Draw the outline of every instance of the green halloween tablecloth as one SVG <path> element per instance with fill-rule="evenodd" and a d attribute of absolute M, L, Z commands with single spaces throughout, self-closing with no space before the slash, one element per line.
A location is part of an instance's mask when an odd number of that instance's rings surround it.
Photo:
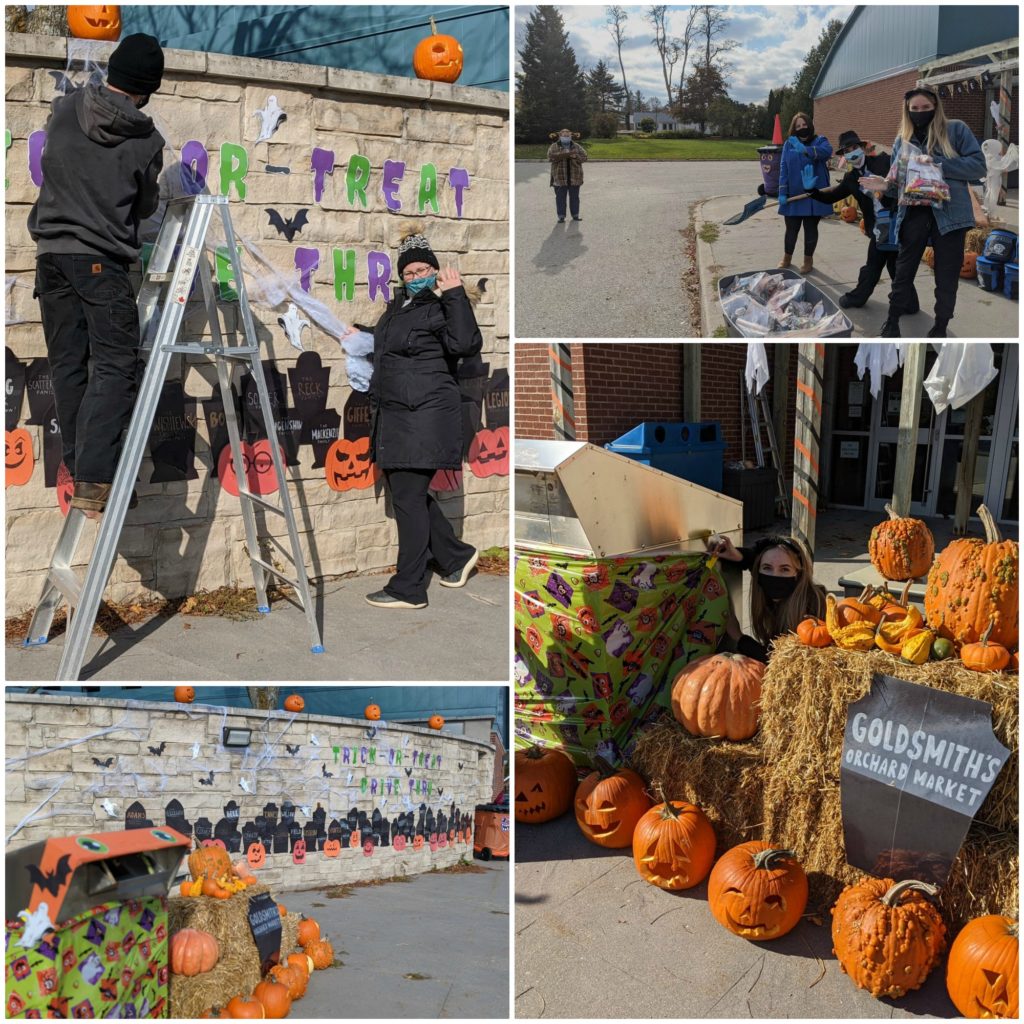
<path fill-rule="evenodd" d="M 169 968 L 167 902 L 161 897 L 103 904 L 61 924 L 58 929 L 46 933 L 35 948 L 25 949 L 17 944 L 24 928 L 23 923 L 7 921 L 5 975 L 7 1016 L 23 1018 L 166 1017 Z"/>
<path fill-rule="evenodd" d="M 715 650 L 723 632 L 729 606 L 726 588 L 717 567 L 708 568 L 705 554 L 595 559 L 574 559 L 549 552 L 517 549 L 515 564 L 515 708 L 517 745 L 561 746 L 579 765 L 590 765 L 595 754 L 618 765 L 639 723 L 670 703 L 669 681 L 683 664 Z"/>

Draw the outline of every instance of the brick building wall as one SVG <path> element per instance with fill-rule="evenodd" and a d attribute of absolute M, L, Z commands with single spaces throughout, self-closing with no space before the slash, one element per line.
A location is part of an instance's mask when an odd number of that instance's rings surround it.
<path fill-rule="evenodd" d="M 491 801 L 495 749 L 489 744 L 413 726 L 390 724 L 369 741 L 365 721 L 326 716 L 76 696 L 8 695 L 5 702 L 6 814 L 9 825 L 28 819 L 8 841 L 11 849 L 52 837 L 124 829 L 127 811 L 137 800 L 154 826 L 169 824 L 191 837 L 202 820 L 216 831 L 223 818 L 231 835 L 226 844 L 241 856 L 241 832 L 273 803 L 276 816 L 291 802 L 298 825 L 313 821 L 319 806 L 326 814 L 325 825 L 344 820 L 352 809 L 371 818 L 377 809 L 390 823 L 411 812 L 418 823 L 421 805 L 450 821 L 467 815 L 472 828 L 475 805 Z M 366 857 L 364 849 L 344 847 L 334 859 L 322 853 L 323 837 L 308 842 L 305 865 L 294 864 L 291 848 L 268 854 L 258 877 L 275 892 L 410 874 L 451 866 L 472 853 L 471 842 L 446 842 L 445 846 L 396 849 L 389 833 L 386 845 L 382 839 Z M 252 743 L 249 749 L 226 749 L 220 742 L 224 725 L 252 729 Z M 177 800 L 184 818 L 167 817 L 167 805 Z M 101 805 L 109 798 L 118 813 L 111 818 Z M 53 797 L 40 806 L 41 797 L 60 784 Z M 238 779 L 245 778 L 251 792 L 242 791 Z M 150 752 L 163 744 L 159 757 Z"/>

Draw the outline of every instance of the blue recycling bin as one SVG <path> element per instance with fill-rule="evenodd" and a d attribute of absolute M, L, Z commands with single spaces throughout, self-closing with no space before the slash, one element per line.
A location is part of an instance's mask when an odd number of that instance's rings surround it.
<path fill-rule="evenodd" d="M 645 421 L 615 440 L 605 445 L 606 450 L 632 458 L 651 467 L 671 474 L 717 492 L 722 492 L 724 452 L 726 448 L 719 421 L 683 422 Z"/>

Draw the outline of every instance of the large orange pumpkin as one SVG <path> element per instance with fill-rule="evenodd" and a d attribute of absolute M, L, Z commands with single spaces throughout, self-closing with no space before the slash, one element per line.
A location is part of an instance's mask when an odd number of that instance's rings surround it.
<path fill-rule="evenodd" d="M 268 1019 L 281 1019 L 287 1016 L 291 1008 L 292 1000 L 286 984 L 270 976 L 256 985 L 253 995 L 263 1008 L 264 1016 Z"/>
<path fill-rule="evenodd" d="M 957 538 L 938 554 L 929 573 L 924 600 L 925 613 L 929 625 L 937 634 L 953 641 L 957 648 L 978 641 L 989 625 L 994 624 L 989 640 L 1002 645 L 1009 650 L 1018 647 L 1019 567 L 1018 542 L 1003 540 L 991 514 L 984 504 L 978 510 L 987 538 Z"/>
<path fill-rule="evenodd" d="M 20 428 L 5 432 L 5 486 L 21 486 L 27 483 L 31 477 L 34 467 L 34 453 L 31 435 L 27 429 Z"/>
<path fill-rule="evenodd" d="M 651 808 L 639 819 L 633 833 L 632 844 L 634 863 L 640 875 L 644 880 L 665 890 L 676 891 L 695 887 L 706 877 L 714 860 L 716 838 L 714 831 L 704 812 L 690 803 L 679 801 L 669 801 L 661 789 L 662 803 Z"/>
<path fill-rule="evenodd" d="M 443 729 L 445 722 L 444 718 L 440 714 L 434 713 L 428 720 L 428 727 L 434 730 L 439 730 Z"/>
<path fill-rule="evenodd" d="M 176 702 L 183 703 L 192 703 L 195 699 L 195 691 L 193 687 L 185 686 L 179 686 L 174 688 L 174 698 Z"/>
<path fill-rule="evenodd" d="M 120 7 L 115 5 L 68 5 L 66 14 L 69 30 L 72 36 L 76 38 L 114 41 L 119 38 L 122 27 Z"/>
<path fill-rule="evenodd" d="M 300 696 L 296 694 L 290 694 L 285 700 L 284 705 L 284 709 L 290 712 L 301 713 L 304 709 L 304 699 Z"/>
<path fill-rule="evenodd" d="M 884 580 L 905 581 L 924 576 L 931 566 L 934 556 L 934 538 L 928 526 L 922 520 L 899 516 L 888 503 L 884 508 L 889 516 L 888 520 L 874 526 L 871 532 L 868 546 L 871 563 Z"/>
<path fill-rule="evenodd" d="M 334 959 L 334 951 L 330 942 L 325 939 L 317 939 L 306 946 L 306 952 L 312 960 L 315 969 L 320 970 L 325 969 L 333 965 Z"/>
<path fill-rule="evenodd" d="M 305 994 L 309 976 L 308 971 L 302 966 L 286 963 L 277 965 L 268 972 L 274 979 L 287 987 L 290 998 L 294 1001 L 299 1000 Z"/>
<path fill-rule="evenodd" d="M 305 948 L 320 937 L 320 928 L 318 923 L 313 919 L 309 918 L 305 918 L 299 923 L 297 935 L 297 941 L 299 946 Z"/>
<path fill-rule="evenodd" d="M 218 846 L 200 847 L 190 854 L 188 860 L 189 868 L 193 879 L 204 877 L 211 880 L 230 875 L 232 868 L 231 862 L 226 850 Z"/>
<path fill-rule="evenodd" d="M 463 51 L 460 43 L 452 36 L 438 33 L 434 18 L 430 16 L 431 35 L 421 40 L 416 46 L 413 56 L 413 68 L 417 78 L 453 83 L 459 78 L 463 68 Z"/>
<path fill-rule="evenodd" d="M 530 823 L 543 823 L 559 817 L 571 806 L 577 784 L 576 769 L 571 759 L 561 750 L 533 745 L 515 752 L 515 820 Z"/>
<path fill-rule="evenodd" d="M 967 1018 L 993 1018 L 1014 1019 L 1018 1018 L 1019 954 L 1018 922 L 999 915 L 989 915 L 970 921 L 958 934 L 950 949 L 946 979 L 947 991 L 956 1008 Z"/>
<path fill-rule="evenodd" d="M 738 654 L 723 653 L 702 656 L 683 668 L 672 682 L 671 701 L 673 714 L 688 732 L 695 736 L 722 737 L 735 741 L 748 739 L 757 731 L 760 713 L 761 683 L 765 666 L 757 660 Z"/>
<path fill-rule="evenodd" d="M 374 703 L 372 703 L 367 705 L 364 711 L 364 716 L 367 720 L 374 721 L 380 720 L 381 716 L 381 710 L 380 706 Z"/>
<path fill-rule="evenodd" d="M 574 802 L 577 823 L 586 838 L 598 845 L 610 848 L 623 848 L 631 845 L 633 832 L 637 823 L 651 805 L 642 777 L 629 768 L 614 770 L 606 762 L 599 762 L 600 767 L 588 775 L 577 787 Z"/>
<path fill-rule="evenodd" d="M 843 890 L 832 910 L 832 936 L 835 953 L 842 969 L 856 985 L 876 997 L 898 998 L 922 985 L 930 972 L 938 963 L 945 948 L 946 929 L 938 909 L 925 897 L 938 892 L 935 886 L 913 880 L 897 882 L 890 878 L 880 879 L 869 877 Z"/>
<path fill-rule="evenodd" d="M 239 995 L 231 999 L 225 1008 L 227 1017 L 235 1019 L 261 1019 L 267 1016 L 262 1003 L 256 997 L 246 997 Z"/>
<path fill-rule="evenodd" d="M 708 885 L 708 901 L 715 918 L 725 927 L 736 934 L 754 941 L 774 939 L 791 931 L 799 921 L 806 907 L 808 896 L 807 876 L 793 851 L 772 848 L 767 842 L 751 841 L 734 847 L 721 857 L 712 870 Z"/>
<path fill-rule="evenodd" d="M 170 966 L 173 973 L 190 977 L 209 972 L 217 964 L 219 957 L 219 946 L 214 936 L 207 932 L 189 928 L 184 928 L 172 934 L 169 941 L 170 953 Z"/>

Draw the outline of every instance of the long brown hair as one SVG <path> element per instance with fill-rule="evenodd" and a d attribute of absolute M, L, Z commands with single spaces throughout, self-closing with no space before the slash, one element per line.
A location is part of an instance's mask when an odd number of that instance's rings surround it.
<path fill-rule="evenodd" d="M 767 645 L 781 633 L 794 631 L 801 620 L 810 615 L 820 617 L 824 616 L 826 589 L 813 580 L 813 562 L 805 547 L 798 540 L 788 537 L 772 538 L 777 542 L 767 544 L 755 557 L 751 568 L 752 576 L 750 594 L 750 620 L 754 635 L 760 643 Z M 782 547 L 798 564 L 797 585 L 792 595 L 787 600 L 775 602 L 768 599 L 758 584 L 758 577 L 761 563 L 766 553 L 775 547 Z"/>
<path fill-rule="evenodd" d="M 931 153 L 939 148 L 946 157 L 956 157 L 957 153 L 949 140 L 948 131 L 949 121 L 946 116 L 939 96 L 929 90 L 921 90 L 921 94 L 932 98 L 935 104 L 933 119 L 929 125 L 926 140 L 927 153 Z M 904 145 L 911 142 L 915 129 L 909 115 L 909 102 L 917 93 L 913 91 L 910 96 L 904 99 L 898 133 Z"/>
<path fill-rule="evenodd" d="M 795 135 L 795 128 L 797 119 L 803 119 L 806 123 L 807 128 L 811 131 L 812 135 L 816 134 L 812 119 L 808 114 L 798 111 L 793 116 L 790 123 L 788 131 L 789 136 Z"/>

